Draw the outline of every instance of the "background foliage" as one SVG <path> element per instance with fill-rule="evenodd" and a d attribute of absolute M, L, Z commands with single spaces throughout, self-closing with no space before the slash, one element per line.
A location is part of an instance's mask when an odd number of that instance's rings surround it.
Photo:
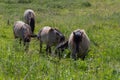
<path fill-rule="evenodd" d="M 120 8 L 120 0 L 0 0 L 0 80 L 55 80 L 120 80 Z M 35 33 L 37 34 L 40 29 L 45 26 L 50 26 L 58 28 L 62 32 L 66 35 L 66 39 L 67 39 L 72 31 L 79 28 L 81 29 L 85 29 L 85 30 L 89 37 L 91 41 L 90 51 L 84 61 L 80 59 L 76 61 L 74 61 L 68 57 L 64 57 L 69 53 L 69 50 L 67 50 L 63 53 L 63 57 L 60 61 L 57 57 L 47 56 L 45 52 L 45 48 L 43 48 L 44 52 L 39 54 L 39 41 L 36 39 L 32 39 L 28 53 L 24 52 L 24 47 L 17 42 L 17 40 L 14 40 L 13 32 L 12 30 L 14 22 L 18 20 L 23 20 L 23 15 L 24 11 L 29 8 L 35 10 L 36 16 L 36 24 Z"/>

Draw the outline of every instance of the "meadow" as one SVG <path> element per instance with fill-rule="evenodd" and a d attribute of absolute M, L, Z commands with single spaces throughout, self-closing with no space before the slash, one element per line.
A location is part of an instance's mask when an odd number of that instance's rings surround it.
<path fill-rule="evenodd" d="M 120 8 L 120 0 L 0 0 L 0 80 L 120 80 Z M 62 58 L 60 60 L 57 56 L 55 57 L 51 56 L 47 56 L 45 50 L 45 44 L 43 49 L 43 53 L 39 53 L 39 41 L 35 38 L 31 40 L 28 52 L 25 52 L 24 49 L 23 45 L 21 45 L 14 39 L 13 32 L 13 25 L 15 21 L 19 20 L 23 20 L 23 14 L 26 9 L 32 9 L 35 11 L 36 15 L 36 22 L 35 33 L 37 34 L 40 29 L 45 26 L 49 26 L 57 28 L 64 34 L 65 34 L 67 40 L 72 31 L 79 28 L 85 30 L 87 34 L 91 41 L 90 50 L 84 61 L 80 59 L 75 61 L 71 59 L 68 55 L 70 54 L 69 50 L 65 50 L 62 54 Z"/>

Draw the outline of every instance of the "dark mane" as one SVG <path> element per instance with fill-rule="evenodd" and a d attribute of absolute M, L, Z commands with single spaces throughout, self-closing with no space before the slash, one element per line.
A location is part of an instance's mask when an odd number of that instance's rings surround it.
<path fill-rule="evenodd" d="M 73 32 L 73 40 L 76 45 L 76 51 L 79 52 L 79 45 L 82 40 L 82 33 L 79 31 L 75 32 Z"/>
<path fill-rule="evenodd" d="M 58 45 L 57 45 L 56 49 L 62 49 L 63 50 L 67 48 L 68 46 L 68 41 L 64 41 L 66 42 L 61 43 Z"/>
<path fill-rule="evenodd" d="M 58 29 L 54 28 L 55 30 L 61 34 L 62 34 Z"/>
<path fill-rule="evenodd" d="M 34 32 L 35 22 L 34 18 L 31 18 L 30 23 L 32 34 Z"/>
<path fill-rule="evenodd" d="M 63 42 L 65 40 L 65 36 L 57 29 L 55 27 L 56 32 L 61 38 L 60 37 L 60 42 Z"/>
<path fill-rule="evenodd" d="M 82 33 L 78 31 L 77 32 L 73 32 L 74 36 L 73 37 L 74 42 L 78 42 L 82 41 Z"/>

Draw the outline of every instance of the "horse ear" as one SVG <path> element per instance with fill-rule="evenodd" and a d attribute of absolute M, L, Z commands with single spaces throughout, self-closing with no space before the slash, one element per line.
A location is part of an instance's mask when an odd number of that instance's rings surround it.
<path fill-rule="evenodd" d="M 50 31 L 54 31 L 54 29 L 52 27 L 49 31 L 52 32 Z"/>
<path fill-rule="evenodd" d="M 84 33 L 82 32 L 81 32 L 81 33 L 82 38 Z"/>
<path fill-rule="evenodd" d="M 75 32 L 73 32 L 73 35 L 75 35 Z"/>
<path fill-rule="evenodd" d="M 82 38 L 85 36 L 83 34 L 85 33 L 81 32 L 80 40 L 82 41 Z"/>
<path fill-rule="evenodd" d="M 54 30 L 57 30 L 55 27 Z"/>
<path fill-rule="evenodd" d="M 60 33 L 56 32 L 57 35 L 60 35 L 58 34 Z"/>
<path fill-rule="evenodd" d="M 56 28 L 53 29 L 57 32 L 61 32 Z"/>

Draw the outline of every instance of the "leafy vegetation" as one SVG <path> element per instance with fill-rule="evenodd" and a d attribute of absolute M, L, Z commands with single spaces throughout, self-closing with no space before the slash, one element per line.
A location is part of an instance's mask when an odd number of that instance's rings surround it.
<path fill-rule="evenodd" d="M 120 80 L 120 8 L 119 10 L 120 4 L 119 6 L 120 2 L 119 0 L 0 0 L 0 55 L 0 80 L 19 80 L 17 79 L 24 80 L 77 80 Z M 83 62 L 81 59 L 74 61 L 70 58 L 65 55 L 69 54 L 69 50 L 65 50 L 65 51 L 62 55 L 64 56 L 60 59 L 60 61 L 58 57 L 47 56 L 45 52 L 45 48 L 43 48 L 43 53 L 39 53 L 39 41 L 36 39 L 32 39 L 28 52 L 25 52 L 24 49 L 23 45 L 20 45 L 17 40 L 14 40 L 13 32 L 12 30 L 14 22 L 18 20 L 23 20 L 23 15 L 24 11 L 29 8 L 35 10 L 36 16 L 36 24 L 35 33 L 37 34 L 39 30 L 40 29 L 45 26 L 50 26 L 58 28 L 61 32 L 65 34 L 66 38 L 68 38 L 71 32 L 76 29 L 80 28 L 81 29 L 85 29 L 85 30 L 89 37 L 91 41 L 90 51 Z"/>

